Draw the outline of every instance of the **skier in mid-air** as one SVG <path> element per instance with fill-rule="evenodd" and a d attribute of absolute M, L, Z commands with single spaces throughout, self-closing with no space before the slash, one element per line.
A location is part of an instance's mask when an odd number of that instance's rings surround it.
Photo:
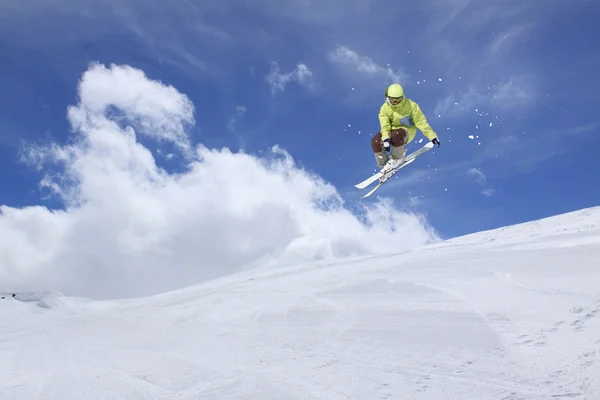
<path fill-rule="evenodd" d="M 378 167 L 386 170 L 395 168 L 402 162 L 406 153 L 405 146 L 414 139 L 417 129 L 435 145 L 439 147 L 440 143 L 437 135 L 430 125 L 417 103 L 405 97 L 403 87 L 398 84 L 391 84 L 384 92 L 385 101 L 381 107 L 379 113 L 380 131 L 371 139 L 371 144 Z"/>

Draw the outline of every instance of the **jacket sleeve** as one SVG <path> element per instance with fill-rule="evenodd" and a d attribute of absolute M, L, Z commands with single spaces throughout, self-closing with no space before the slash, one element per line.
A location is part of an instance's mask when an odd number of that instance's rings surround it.
<path fill-rule="evenodd" d="M 390 138 L 390 133 L 392 126 L 391 122 L 392 122 L 386 110 L 386 106 L 387 105 L 383 104 L 380 109 L 378 117 L 379 117 L 380 126 L 380 130 L 382 135 L 382 141 L 386 139 Z"/>
<path fill-rule="evenodd" d="M 422 132 L 424 136 L 431 140 L 438 137 L 429 124 L 425 116 L 421 110 L 418 104 L 414 102 L 412 102 L 411 116 L 413 120 L 414 125 Z"/>

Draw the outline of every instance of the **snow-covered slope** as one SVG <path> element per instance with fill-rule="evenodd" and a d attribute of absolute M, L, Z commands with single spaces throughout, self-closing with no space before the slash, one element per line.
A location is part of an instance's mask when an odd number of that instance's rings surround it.
<path fill-rule="evenodd" d="M 46 303 L 46 307 L 7 299 L 0 302 L 0 399 L 64 399 L 256 400 L 433 399 L 437 400 L 600 399 L 600 207 L 521 225 L 475 234 L 391 256 L 368 257 L 282 268 L 266 268 L 221 278 L 212 282 L 144 299 L 114 302 L 81 302 L 74 299 Z"/>

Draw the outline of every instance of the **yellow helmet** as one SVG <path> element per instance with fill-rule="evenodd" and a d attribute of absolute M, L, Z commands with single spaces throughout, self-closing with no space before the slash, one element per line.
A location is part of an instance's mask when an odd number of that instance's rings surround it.
<path fill-rule="evenodd" d="M 398 84 L 392 84 L 386 89 L 385 96 L 388 97 L 396 98 L 403 97 L 404 95 L 404 91 L 402 86 Z"/>

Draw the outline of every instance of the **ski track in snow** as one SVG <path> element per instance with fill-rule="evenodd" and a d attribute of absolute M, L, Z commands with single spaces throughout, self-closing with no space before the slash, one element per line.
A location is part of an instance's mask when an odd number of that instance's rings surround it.
<path fill-rule="evenodd" d="M 463 399 L 537 400 L 560 399 L 597 400 L 600 396 L 600 209 L 596 208 L 536 222 L 468 236 L 390 256 L 365 257 L 278 268 L 265 268 L 224 277 L 213 282 L 143 299 L 108 302 L 44 301 L 42 309 L 35 301 L 24 302 L 8 299 L 0 301 L 0 400 L 62 399 L 255 400 Z"/>

